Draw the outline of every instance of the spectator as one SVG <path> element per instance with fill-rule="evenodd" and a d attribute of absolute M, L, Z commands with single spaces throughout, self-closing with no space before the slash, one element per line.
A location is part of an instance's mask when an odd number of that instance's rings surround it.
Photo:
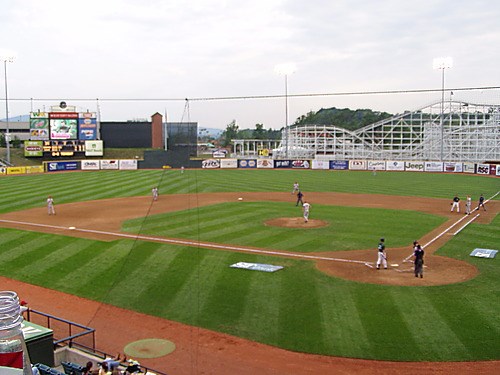
<path fill-rule="evenodd" d="M 133 374 L 142 373 L 141 369 L 140 368 L 140 364 L 139 362 L 132 359 L 129 359 L 128 361 L 128 365 L 124 373 L 126 375 Z"/>
<path fill-rule="evenodd" d="M 88 361 L 83 370 L 82 375 L 92 375 L 97 373 L 97 370 L 93 370 L 93 363 L 90 361 Z"/>

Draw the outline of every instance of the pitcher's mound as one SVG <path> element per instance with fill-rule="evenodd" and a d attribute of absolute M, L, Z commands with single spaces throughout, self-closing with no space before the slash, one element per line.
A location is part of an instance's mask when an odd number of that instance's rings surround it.
<path fill-rule="evenodd" d="M 269 220 L 265 222 L 265 225 L 282 227 L 293 228 L 315 228 L 327 226 L 328 222 L 320 220 L 311 219 L 306 223 L 302 217 L 296 217 L 292 218 L 278 218 Z"/>

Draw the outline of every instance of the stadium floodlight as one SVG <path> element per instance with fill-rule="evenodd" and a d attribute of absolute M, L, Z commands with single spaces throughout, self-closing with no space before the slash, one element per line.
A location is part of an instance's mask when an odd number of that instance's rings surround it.
<path fill-rule="evenodd" d="M 296 70 L 296 65 L 293 63 L 286 63 L 280 64 L 275 66 L 275 73 L 285 76 L 285 144 L 286 142 L 285 151 L 285 157 L 288 159 L 289 142 L 288 137 L 289 132 L 288 125 L 288 75 L 293 74 Z"/>
<path fill-rule="evenodd" d="M 6 126 L 5 137 L 7 154 L 6 157 L 7 162 L 10 166 L 10 140 L 9 119 L 8 100 L 7 65 L 8 62 L 13 62 L 15 58 L 15 54 L 13 52 L 5 50 L 0 50 L 0 58 L 4 63 L 5 90 L 5 97 L 6 119 Z"/>
<path fill-rule="evenodd" d="M 433 69 L 442 70 L 441 104 L 440 124 L 441 130 L 441 147 L 440 154 L 441 154 L 440 158 L 443 163 L 444 159 L 444 118 L 443 120 L 444 114 L 444 104 L 445 82 L 445 70 L 453 67 L 453 59 L 450 57 L 441 57 L 433 59 Z"/>

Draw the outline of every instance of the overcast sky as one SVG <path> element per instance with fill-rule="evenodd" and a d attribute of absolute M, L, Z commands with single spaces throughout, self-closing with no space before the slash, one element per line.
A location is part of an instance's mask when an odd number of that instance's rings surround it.
<path fill-rule="evenodd" d="M 285 95 L 285 77 L 275 72 L 276 65 L 291 63 L 296 66 L 295 72 L 287 75 L 289 123 L 309 111 L 332 107 L 367 108 L 394 113 L 416 109 L 441 98 L 441 93 L 299 97 L 293 95 L 374 91 L 437 89 L 441 87 L 441 71 L 432 69 L 433 58 L 453 56 L 453 67 L 445 70 L 445 86 L 450 88 L 500 86 L 500 2 L 492 0 L 423 0 L 419 1 L 395 0 L 255 0 L 251 1 L 227 0 L 87 0 L 83 1 L 43 0 L 0 0 L 0 49 L 11 51 L 17 56 L 7 67 L 8 77 L 9 117 L 27 114 L 30 110 L 45 109 L 62 99 L 82 110 L 97 111 L 97 97 L 103 121 L 149 118 L 154 112 L 167 113 L 169 121 L 197 121 L 201 127 L 223 128 L 234 119 L 241 128 L 254 128 L 256 123 L 263 123 L 266 128 L 281 128 L 285 123 L 285 99 L 195 100 L 205 98 Z M 490 92 L 457 92 L 454 97 L 477 101 L 492 100 Z M 0 117 L 5 117 L 5 93 L 2 88 Z M 499 91 L 495 91 L 492 99 L 500 102 Z M 113 101 L 109 99 L 131 99 L 127 101 Z"/>

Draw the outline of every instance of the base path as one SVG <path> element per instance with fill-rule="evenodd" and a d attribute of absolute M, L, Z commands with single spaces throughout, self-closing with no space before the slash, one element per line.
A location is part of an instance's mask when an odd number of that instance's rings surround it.
<path fill-rule="evenodd" d="M 14 290 L 33 308 L 76 322 L 89 325 L 96 329 L 96 347 L 108 353 L 123 353 L 123 348 L 131 342 L 143 339 L 160 337 L 175 342 L 176 350 L 167 356 L 157 358 L 139 359 L 144 365 L 171 374 L 181 375 L 196 374 L 232 375 L 323 374 L 455 374 L 459 373 L 496 374 L 500 365 L 500 361 L 476 362 L 398 362 L 374 361 L 314 355 L 292 352 L 239 338 L 146 315 L 9 279 L 0 277 L 1 290 Z M 367 282 L 402 285 L 432 285 L 462 281 L 475 276 L 478 270 L 464 262 L 431 255 L 451 237 L 449 233 L 440 235 L 464 216 L 449 212 L 449 200 L 408 197 L 398 200 L 391 196 L 355 195 L 336 193 L 308 193 L 307 200 L 314 204 L 324 204 L 423 211 L 448 217 L 447 222 L 419 240 L 422 244 L 431 243 L 426 249 L 426 268 L 424 280 L 416 279 L 411 275 L 411 263 L 401 263 L 411 252 L 411 248 L 387 249 L 390 264 L 397 262 L 400 266 L 378 271 L 363 263 L 375 261 L 373 249 L 361 249 L 357 251 L 322 253 L 303 255 L 332 258 L 328 260 L 316 260 L 318 269 L 338 277 Z M 245 201 L 289 201 L 295 203 L 288 193 L 215 193 L 209 194 L 163 196 L 151 205 L 151 197 L 133 197 L 74 203 L 56 206 L 58 216 L 48 216 L 45 207 L 9 213 L 0 215 L 0 226 L 105 240 L 115 240 L 113 233 L 120 234 L 121 223 L 125 220 L 160 213 L 237 200 L 240 196 Z M 489 203 L 489 211 L 479 217 L 476 222 L 488 223 L 498 213 L 498 201 Z M 292 218 L 283 225 L 292 226 L 296 219 Z M 286 251 L 273 256 L 288 256 Z M 88 228 L 88 232 L 78 230 Z"/>

